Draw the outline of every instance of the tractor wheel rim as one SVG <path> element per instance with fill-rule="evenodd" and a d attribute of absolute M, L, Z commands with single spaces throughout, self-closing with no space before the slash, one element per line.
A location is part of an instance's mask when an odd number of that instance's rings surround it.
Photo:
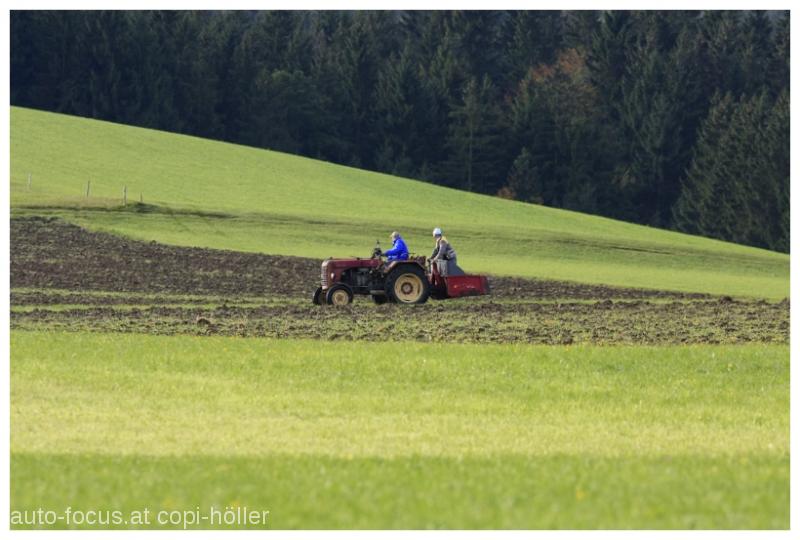
<path fill-rule="evenodd" d="M 333 293 L 332 298 L 332 303 L 335 305 L 342 305 L 348 303 L 348 295 L 346 291 L 342 290 L 338 290 Z"/>
<path fill-rule="evenodd" d="M 394 290 L 395 295 L 398 301 L 406 303 L 411 303 L 419 300 L 421 296 L 423 288 L 421 278 L 414 274 L 404 274 L 395 281 Z"/>

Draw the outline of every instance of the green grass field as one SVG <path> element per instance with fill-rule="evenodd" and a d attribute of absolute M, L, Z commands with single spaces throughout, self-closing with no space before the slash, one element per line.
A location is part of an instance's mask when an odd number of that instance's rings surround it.
<path fill-rule="evenodd" d="M 789 358 L 786 346 L 640 348 L 636 347 L 561 347 L 335 343 L 258 339 L 29 332 L 12 332 L 12 511 L 41 506 L 52 510 L 101 508 L 169 510 L 235 506 L 269 510 L 270 528 L 787 528 L 789 521 Z"/>
<path fill-rule="evenodd" d="M 679 329 L 723 343 L 737 334 L 755 343 L 730 346 L 558 346 L 457 344 L 458 328 L 479 323 L 447 319 L 434 305 L 415 306 L 400 325 L 380 324 L 381 333 L 430 322 L 451 339 L 441 343 L 304 340 L 184 335 L 200 331 L 193 312 L 230 300 L 229 295 L 196 296 L 144 290 L 138 304 L 128 289 L 92 291 L 95 296 L 121 294 L 134 300 L 114 312 L 88 302 L 70 306 L 101 313 L 67 333 L 53 330 L 78 290 L 41 290 L 13 289 L 11 344 L 11 512 L 18 511 L 112 510 L 157 512 L 241 508 L 270 511 L 267 526 L 274 529 L 367 528 L 786 529 L 789 525 L 789 347 L 783 344 L 788 337 L 788 304 L 708 299 L 705 312 L 666 298 Z M 459 262 L 470 271 L 601 284 L 775 299 L 789 296 L 789 259 L 787 255 L 565 211 L 450 190 L 428 184 L 277 153 L 172 134 L 11 107 L 11 213 L 58 216 L 87 228 L 171 244 L 312 257 L 368 255 L 375 239 L 400 229 L 415 252 L 428 254 L 433 226 L 442 226 L 459 252 Z M 570 300 L 602 305 L 601 299 L 527 299 L 526 311 L 490 310 L 480 325 L 507 325 L 516 336 L 570 323 L 587 335 L 619 336 L 608 327 L 628 323 L 639 342 L 652 343 L 672 326 L 636 317 L 620 301 L 590 317 Z M 127 313 L 146 308 L 149 293 L 166 306 L 187 308 L 159 321 L 183 336 L 155 336 L 151 319 L 126 320 Z M 309 323 L 268 311 L 269 323 L 300 331 Z M 359 325 L 344 312 L 325 312 L 327 324 Z M 239 298 L 240 305 L 263 306 L 276 298 Z M 117 528 L 172 526 L 152 521 L 148 524 L 116 523 Z M 147 204 L 120 207 L 123 185 L 130 200 Z M 63 294 L 64 303 L 33 299 Z M 41 272 L 35 255 L 25 271 Z M 286 307 L 308 299 L 284 298 Z M 52 528 L 89 526 L 56 522 Z"/>
<path fill-rule="evenodd" d="M 789 257 L 785 255 L 571 212 L 446 189 L 429 184 L 268 151 L 55 114 L 11 108 L 11 198 L 13 214 L 54 214 L 88 227 L 166 243 L 314 257 L 368 255 L 376 238 L 386 242 L 390 230 L 402 230 L 414 252 L 429 253 L 431 228 L 442 226 L 459 252 L 460 263 L 470 271 L 617 285 L 782 299 L 789 294 Z M 129 200 L 136 201 L 142 194 L 148 211 L 120 210 L 123 185 L 128 187 Z M 84 199 L 87 182 L 91 182 L 90 199 Z"/>

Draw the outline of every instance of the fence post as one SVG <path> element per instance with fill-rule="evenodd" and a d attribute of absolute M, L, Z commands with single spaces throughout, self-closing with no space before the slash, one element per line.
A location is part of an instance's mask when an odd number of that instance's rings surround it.
<path fill-rule="evenodd" d="M 123 186 L 123 206 L 126 206 L 127 204 L 127 187 L 125 186 Z"/>
<path fill-rule="evenodd" d="M 28 173 L 27 182 L 27 188 L 29 192 L 31 188 L 32 173 Z"/>
<path fill-rule="evenodd" d="M 88 199 L 90 195 L 90 181 L 87 181 L 86 194 L 86 198 Z"/>

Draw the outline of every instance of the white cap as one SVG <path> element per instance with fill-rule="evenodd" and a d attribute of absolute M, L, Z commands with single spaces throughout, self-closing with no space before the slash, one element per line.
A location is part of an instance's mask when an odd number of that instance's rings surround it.
<path fill-rule="evenodd" d="M 433 229 L 433 236 L 442 236 L 442 232 L 441 228 L 437 227 Z"/>

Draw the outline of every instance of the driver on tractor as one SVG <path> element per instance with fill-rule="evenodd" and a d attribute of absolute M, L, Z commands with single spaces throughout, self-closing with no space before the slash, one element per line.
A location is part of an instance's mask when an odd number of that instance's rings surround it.
<path fill-rule="evenodd" d="M 397 231 L 391 232 L 390 238 L 393 243 L 393 247 L 382 254 L 387 257 L 387 262 L 408 260 L 409 254 L 406 244 Z"/>

